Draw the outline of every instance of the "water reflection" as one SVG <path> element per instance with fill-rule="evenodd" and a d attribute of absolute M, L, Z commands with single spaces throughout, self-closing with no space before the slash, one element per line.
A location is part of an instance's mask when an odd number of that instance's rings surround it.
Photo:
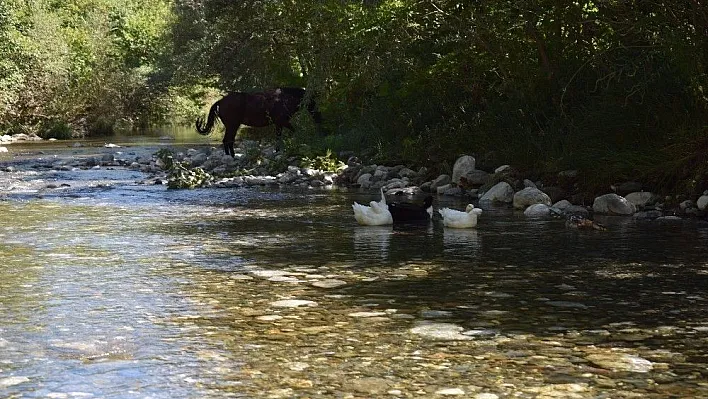
<path fill-rule="evenodd" d="M 466 253 L 473 256 L 477 254 L 481 249 L 482 244 L 480 235 L 477 229 L 460 229 L 444 228 L 443 233 L 444 252 L 452 254 L 462 254 Z"/>
<path fill-rule="evenodd" d="M 387 259 L 389 256 L 389 247 L 393 231 L 391 226 L 356 226 L 353 232 L 354 253 L 363 258 L 370 258 Z"/>

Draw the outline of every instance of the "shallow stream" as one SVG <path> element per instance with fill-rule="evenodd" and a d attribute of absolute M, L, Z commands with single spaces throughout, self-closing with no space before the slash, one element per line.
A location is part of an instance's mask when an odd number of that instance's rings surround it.
<path fill-rule="evenodd" d="M 6 398 L 397 398 L 708 398 L 708 226 L 688 221 L 670 224 L 640 223 L 628 218 L 606 218 L 607 232 L 567 230 L 562 221 L 532 221 L 506 208 L 486 208 L 476 230 L 444 229 L 438 219 L 426 226 L 362 227 L 355 223 L 350 203 L 374 200 L 375 193 L 342 190 L 230 189 L 167 190 L 164 186 L 139 184 L 146 176 L 121 168 L 62 171 L 31 168 L 32 157 L 12 172 L 1 172 L 0 209 L 0 397 Z M 465 203 L 439 198 L 434 205 L 464 208 Z"/>

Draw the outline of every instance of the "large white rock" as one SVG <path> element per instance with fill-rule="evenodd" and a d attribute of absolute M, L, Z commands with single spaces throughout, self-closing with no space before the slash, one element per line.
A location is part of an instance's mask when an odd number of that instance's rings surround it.
<path fill-rule="evenodd" d="M 612 215 L 633 215 L 636 211 L 636 207 L 625 198 L 613 193 L 609 193 L 595 198 L 593 205 L 593 210 L 595 213 Z"/>
<path fill-rule="evenodd" d="M 708 207 L 708 195 L 704 195 L 700 197 L 699 197 L 696 203 L 697 208 L 702 211 L 707 209 Z"/>
<path fill-rule="evenodd" d="M 533 187 L 527 187 L 522 190 L 514 194 L 513 199 L 513 204 L 514 208 L 519 209 L 524 209 L 531 205 L 538 204 L 544 204 L 550 206 L 551 204 L 551 200 L 549 196 L 537 188 Z"/>
<path fill-rule="evenodd" d="M 650 192 L 633 192 L 626 195 L 624 198 L 638 208 L 642 208 L 647 206 L 652 205 L 658 200 L 658 197 L 654 194 Z"/>
<path fill-rule="evenodd" d="M 460 184 L 460 178 L 467 175 L 475 170 L 475 165 L 476 161 L 474 157 L 468 155 L 464 155 L 457 159 L 453 167 L 452 180 L 455 184 Z"/>
<path fill-rule="evenodd" d="M 510 184 L 506 182 L 499 182 L 482 195 L 480 202 L 493 202 L 512 203 L 514 195 L 514 191 Z"/>

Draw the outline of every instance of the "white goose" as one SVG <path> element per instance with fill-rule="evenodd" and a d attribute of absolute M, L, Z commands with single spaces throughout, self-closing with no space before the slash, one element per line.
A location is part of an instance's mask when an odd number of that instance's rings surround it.
<path fill-rule="evenodd" d="M 393 224 L 393 219 L 384 196 L 383 189 L 381 189 L 381 199 L 379 202 L 371 201 L 369 206 L 362 205 L 356 202 L 352 206 L 354 212 L 354 216 L 357 222 L 362 225 L 372 225 L 370 226 Z"/>
<path fill-rule="evenodd" d="M 464 212 L 448 208 L 445 208 L 438 210 L 442 217 L 444 226 L 452 228 L 471 228 L 476 226 L 478 221 L 478 216 L 482 214 L 482 209 L 476 208 L 471 204 L 468 204 Z"/>

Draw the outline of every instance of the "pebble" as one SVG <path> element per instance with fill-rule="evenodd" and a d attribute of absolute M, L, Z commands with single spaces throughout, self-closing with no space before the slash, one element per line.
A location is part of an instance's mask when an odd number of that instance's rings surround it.
<path fill-rule="evenodd" d="M 349 313 L 348 316 L 353 317 L 360 318 L 379 317 L 383 316 L 387 316 L 387 312 L 355 312 L 353 313 Z"/>
<path fill-rule="evenodd" d="M 272 302 L 270 305 L 274 307 L 293 308 L 306 306 L 311 307 L 318 306 L 318 302 L 308 300 L 288 299 L 290 300 L 283 300 Z"/>
<path fill-rule="evenodd" d="M 262 321 L 275 321 L 283 319 L 283 316 L 277 315 L 262 315 L 264 316 L 260 316 L 256 317 L 257 320 Z"/>
<path fill-rule="evenodd" d="M 450 396 L 455 396 L 464 395 L 465 391 L 459 388 L 444 388 L 446 389 L 441 389 L 436 391 L 435 393 L 439 395 Z"/>

